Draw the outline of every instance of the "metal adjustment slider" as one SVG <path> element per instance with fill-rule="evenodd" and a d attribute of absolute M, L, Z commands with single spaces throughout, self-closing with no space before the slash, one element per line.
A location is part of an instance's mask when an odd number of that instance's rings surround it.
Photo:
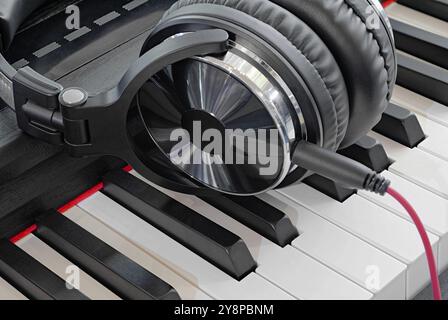
<path fill-rule="evenodd" d="M 61 105 L 68 107 L 73 107 L 82 106 L 86 102 L 88 98 L 88 94 L 84 89 L 80 88 L 67 88 L 62 91 L 59 95 L 59 101 Z"/>

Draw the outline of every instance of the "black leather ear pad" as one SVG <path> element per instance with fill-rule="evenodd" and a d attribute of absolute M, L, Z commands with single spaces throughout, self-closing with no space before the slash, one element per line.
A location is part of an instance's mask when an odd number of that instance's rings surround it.
<path fill-rule="evenodd" d="M 316 33 L 301 20 L 287 10 L 267 0 L 180 0 L 167 11 L 161 23 L 168 20 L 183 8 L 190 6 L 196 6 L 198 14 L 201 14 L 201 6 L 225 6 L 245 13 L 255 18 L 279 32 L 279 37 L 283 36 L 287 40 L 297 49 L 297 57 L 287 57 L 300 63 L 304 61 L 310 65 L 309 72 L 300 74 L 309 86 L 317 105 L 323 123 L 324 139 L 324 146 L 330 149 L 336 150 L 344 138 L 347 129 L 349 116 L 349 101 L 345 82 L 338 64 L 328 48 Z M 248 24 L 250 20 L 244 21 L 244 19 L 237 22 L 243 27 L 252 28 Z M 302 55 L 307 59 L 298 59 Z M 297 70 L 304 69 L 296 66 Z M 218 7 L 215 11 L 220 12 Z"/>
<path fill-rule="evenodd" d="M 308 24 L 323 40 L 332 52 L 342 70 L 348 89 L 350 100 L 350 120 L 348 129 L 341 147 L 346 147 L 355 142 L 371 129 L 380 119 L 382 113 L 388 105 L 388 100 L 391 96 L 396 77 L 396 64 L 394 50 L 394 45 L 385 27 L 381 22 L 376 29 L 375 25 L 367 26 L 374 21 L 369 0 L 271 0 L 291 12 Z"/>

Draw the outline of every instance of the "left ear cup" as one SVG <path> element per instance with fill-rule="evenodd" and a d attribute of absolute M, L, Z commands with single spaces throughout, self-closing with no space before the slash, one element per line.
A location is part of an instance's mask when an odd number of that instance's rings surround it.
<path fill-rule="evenodd" d="M 176 65 L 166 69 L 169 80 L 174 86 L 164 86 L 169 97 L 177 96 L 187 110 L 200 108 L 205 110 L 214 104 L 207 103 L 204 108 L 203 103 L 210 94 L 222 91 L 219 81 L 211 81 L 209 73 L 199 71 L 219 60 L 218 69 L 250 88 L 256 88 L 252 93 L 269 91 L 259 90 L 257 82 L 248 83 L 245 74 L 234 73 L 242 66 L 257 60 L 273 69 L 288 90 L 276 90 L 279 96 L 290 97 L 300 104 L 300 108 L 290 108 L 289 111 L 301 109 L 297 114 L 293 112 L 281 112 L 288 124 L 298 117 L 308 133 L 307 140 L 333 151 L 356 142 L 378 122 L 391 94 L 395 78 L 394 47 L 385 27 L 377 31 L 371 31 L 368 25 L 368 11 L 361 13 L 372 0 L 301 0 L 179 0 L 166 13 L 145 44 L 142 52 L 149 50 L 170 37 L 198 30 L 215 28 L 227 30 L 232 40 L 227 54 L 222 57 L 195 57 L 191 60 L 204 61 L 191 68 L 184 68 L 192 61 L 185 61 L 183 69 Z M 267 186 L 265 178 L 239 169 L 234 182 L 244 181 L 249 187 L 232 189 L 232 194 L 249 194 L 251 189 L 255 194 L 261 184 L 265 190 L 279 186 L 278 181 L 283 180 L 283 187 L 306 177 L 307 171 L 289 164 L 282 165 L 281 177 Z M 287 155 L 298 141 L 305 138 L 299 134 L 306 131 L 294 124 L 295 128 L 283 130 L 296 137 L 281 145 L 288 149 L 282 159 L 290 159 Z M 179 169 L 208 187 L 209 183 L 195 173 L 222 169 L 208 167 L 192 172 Z M 246 58 L 222 61 L 235 54 L 235 45 L 247 51 Z M 261 121 L 252 119 L 244 123 L 246 128 L 256 128 Z M 269 107 L 271 98 L 265 96 L 257 99 L 264 107 Z M 223 192 L 229 192 L 225 184 L 216 183 L 214 189 Z M 198 91 L 203 98 L 199 105 L 191 99 L 196 97 Z M 253 189 L 251 181 L 264 181 Z M 154 103 L 145 103 L 145 108 L 152 109 Z M 278 105 L 270 110 L 285 110 Z M 226 109 L 233 99 L 226 99 Z M 373 16 L 380 17 L 376 12 L 369 11 Z M 218 117 L 213 112 L 209 116 Z"/>
<path fill-rule="evenodd" d="M 338 64 L 325 44 L 313 30 L 293 14 L 272 2 L 267 0 L 180 0 L 169 9 L 161 20 L 160 24 L 168 23 L 172 19 L 193 14 L 197 16 L 206 16 L 229 21 L 263 38 L 263 29 L 269 28 L 275 30 L 278 34 L 277 38 L 287 42 L 295 48 L 293 55 L 282 52 L 304 80 L 315 101 L 322 124 L 323 130 L 323 146 L 329 149 L 337 150 L 345 135 L 348 124 L 349 112 L 349 101 L 344 79 Z M 245 17 L 237 19 L 234 10 L 244 13 Z"/>

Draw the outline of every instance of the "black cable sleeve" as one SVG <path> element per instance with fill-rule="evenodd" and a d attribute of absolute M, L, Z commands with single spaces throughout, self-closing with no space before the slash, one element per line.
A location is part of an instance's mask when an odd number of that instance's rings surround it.
<path fill-rule="evenodd" d="M 369 168 L 358 162 L 336 153 L 307 142 L 299 142 L 295 150 L 293 156 L 293 160 L 294 164 L 334 181 L 345 187 L 354 189 L 370 191 L 384 196 L 391 182 Z"/>

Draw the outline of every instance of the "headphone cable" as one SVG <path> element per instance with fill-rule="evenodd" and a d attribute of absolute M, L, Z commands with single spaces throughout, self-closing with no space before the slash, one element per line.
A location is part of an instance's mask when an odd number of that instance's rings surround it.
<path fill-rule="evenodd" d="M 346 187 L 359 190 L 364 190 L 379 194 L 383 196 L 388 194 L 396 200 L 407 212 L 416 226 L 424 246 L 429 268 L 431 278 L 434 300 L 442 300 L 437 264 L 429 237 L 421 220 L 416 211 L 408 201 L 397 191 L 390 187 L 391 182 L 369 168 L 358 162 L 346 157 L 308 142 L 303 141 L 298 143 L 293 155 L 293 162 L 297 165 L 303 168 L 337 182 Z"/>
<path fill-rule="evenodd" d="M 435 257 L 433 251 L 431 243 L 429 237 L 421 220 L 419 216 L 416 211 L 406 198 L 397 191 L 390 187 L 387 190 L 387 194 L 394 198 L 407 212 L 412 219 L 418 231 L 423 243 L 425 249 L 426 255 L 428 262 L 432 285 L 434 300 L 440 301 L 442 298 L 440 283 L 438 275 L 438 271 Z"/>

